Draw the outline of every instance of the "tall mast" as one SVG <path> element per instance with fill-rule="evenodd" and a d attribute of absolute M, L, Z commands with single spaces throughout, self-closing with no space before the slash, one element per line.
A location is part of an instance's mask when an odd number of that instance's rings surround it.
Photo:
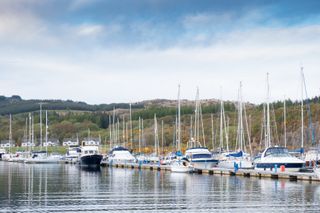
<path fill-rule="evenodd" d="M 301 67 L 301 148 L 305 147 L 304 146 L 304 110 L 303 112 L 304 108 L 303 93 L 303 67 Z"/>
<path fill-rule="evenodd" d="M 138 133 L 139 137 L 139 143 L 138 146 L 139 144 L 138 151 L 140 154 L 141 152 L 141 119 L 139 115 L 139 135 Z"/>
<path fill-rule="evenodd" d="M 220 103 L 220 149 L 224 148 L 223 147 L 223 102 L 221 98 Z"/>
<path fill-rule="evenodd" d="M 143 145 L 145 145 L 144 142 L 144 130 L 143 117 L 141 120 L 141 141 Z"/>
<path fill-rule="evenodd" d="M 164 137 L 163 124 L 163 120 L 161 120 L 161 144 L 162 150 L 161 148 L 162 155 L 164 152 Z"/>
<path fill-rule="evenodd" d="M 157 144 L 158 137 L 157 122 L 156 114 L 154 114 L 154 142 L 155 152 L 158 157 L 158 145 L 157 147 L 158 143 Z"/>
<path fill-rule="evenodd" d="M 180 100 L 180 83 L 178 86 L 178 121 L 177 142 L 178 142 L 177 151 L 181 151 L 181 113 L 180 109 L 181 105 Z"/>
<path fill-rule="evenodd" d="M 133 148 L 133 139 L 132 124 L 132 115 L 131 102 L 130 105 L 130 112 L 129 110 L 130 116 L 130 135 L 131 149 Z"/>
<path fill-rule="evenodd" d="M 47 113 L 47 109 L 46 112 L 46 130 L 45 134 L 46 148 L 46 154 L 49 154 L 47 153 L 48 151 L 48 122 Z"/>
<path fill-rule="evenodd" d="M 122 129 L 122 141 L 124 147 L 125 142 L 125 138 L 126 140 L 125 135 L 125 118 L 123 114 L 122 121 L 123 122 Z"/>
<path fill-rule="evenodd" d="M 34 144 L 34 116 L 32 112 L 32 118 L 31 116 L 32 120 L 32 144 Z"/>
<path fill-rule="evenodd" d="M 267 73 L 267 117 L 266 115 L 267 119 L 267 146 L 270 147 L 271 145 L 271 136 L 270 121 L 270 108 L 269 106 L 270 102 L 269 97 L 270 99 L 269 83 L 269 73 Z"/>
<path fill-rule="evenodd" d="M 284 146 L 287 147 L 287 143 L 286 128 L 286 100 L 284 97 L 284 112 L 283 110 L 284 116 L 283 114 L 284 118 Z"/>
<path fill-rule="evenodd" d="M 11 153 L 12 139 L 12 117 L 10 113 L 9 118 L 9 153 Z"/>
<path fill-rule="evenodd" d="M 211 112 L 211 126 L 212 140 L 212 150 L 214 150 L 214 140 L 215 136 L 214 129 L 213 114 Z"/>
<path fill-rule="evenodd" d="M 191 114 L 190 119 L 190 140 L 188 146 L 190 146 L 190 149 L 193 145 L 192 144 L 194 139 L 193 138 L 193 119 Z"/>
<path fill-rule="evenodd" d="M 40 130 L 40 142 L 41 150 L 43 146 L 42 139 L 42 103 L 38 103 L 40 104 L 40 116 L 39 120 Z"/>
<path fill-rule="evenodd" d="M 109 114 L 109 133 L 110 147 L 110 151 L 112 148 L 112 129 L 111 131 L 112 127 L 111 121 L 111 117 Z"/>
<path fill-rule="evenodd" d="M 115 126 L 116 112 L 115 107 L 113 107 L 112 122 L 112 143 L 115 144 L 116 144 L 116 136 L 115 131 L 116 133 Z"/>
<path fill-rule="evenodd" d="M 243 126 L 243 122 L 242 111 L 243 113 L 242 104 L 242 82 L 240 82 L 239 97 L 239 114 L 240 130 L 240 150 L 243 150 L 244 152 L 243 136 L 244 138 Z"/>
<path fill-rule="evenodd" d="M 31 143 L 31 114 L 30 112 L 28 118 L 29 116 L 29 140 L 28 141 L 30 145 L 29 150 L 31 151 L 32 144 Z"/>

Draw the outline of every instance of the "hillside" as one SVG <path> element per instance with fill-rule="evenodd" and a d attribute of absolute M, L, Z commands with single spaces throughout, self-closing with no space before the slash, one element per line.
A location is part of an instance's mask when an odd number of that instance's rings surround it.
<path fill-rule="evenodd" d="M 163 120 L 163 145 L 166 150 L 174 144 L 176 106 L 177 102 L 174 100 L 161 100 L 163 99 L 145 101 L 133 104 L 132 116 L 133 138 L 132 143 L 127 130 L 129 127 L 129 103 L 113 104 L 89 105 L 83 102 L 79 102 L 55 100 L 22 100 L 19 96 L 15 96 L 8 98 L 2 96 L 0 102 L 0 109 L 1 113 L 0 122 L 0 140 L 8 139 L 9 131 L 9 122 L 8 113 L 13 113 L 13 138 L 19 146 L 25 133 L 26 123 L 28 116 L 28 111 L 33 113 L 35 124 L 35 135 L 36 141 L 39 141 L 39 102 L 46 102 L 43 108 L 49 110 L 48 114 L 49 126 L 49 137 L 56 138 L 62 142 L 63 139 L 70 138 L 74 138 L 78 135 L 80 139 L 88 136 L 88 129 L 90 129 L 90 137 L 101 137 L 103 143 L 108 145 L 110 141 L 111 118 L 113 108 L 116 108 L 115 114 L 116 114 L 115 122 L 119 129 L 118 133 L 119 143 L 125 142 L 130 147 L 137 149 L 138 145 L 138 118 L 144 118 L 144 133 L 142 144 L 146 147 L 145 151 L 152 151 L 154 142 L 154 114 L 157 114 L 160 143 L 162 146 L 161 127 L 161 123 Z M 220 104 L 218 100 L 212 99 L 208 100 L 202 100 L 203 124 L 206 145 L 210 148 L 219 146 Z M 290 148 L 300 148 L 301 134 L 300 103 L 287 100 L 287 142 Z M 259 150 L 263 144 L 262 124 L 263 116 L 263 109 L 262 105 L 246 104 L 248 121 L 250 128 L 250 138 L 253 150 Z M 305 101 L 310 103 L 311 113 L 311 117 L 307 109 L 309 105 L 305 106 L 304 134 L 306 146 L 312 146 L 312 135 L 310 129 L 310 117 L 312 120 L 312 126 L 314 130 L 314 142 L 318 142 L 320 133 L 319 122 L 320 103 L 318 97 Z M 274 144 L 284 145 L 283 130 L 283 102 L 276 102 L 271 105 L 271 110 L 272 140 Z M 233 149 L 236 143 L 237 127 L 237 122 L 236 103 L 226 102 L 224 105 L 228 124 L 229 146 Z M 190 119 L 194 112 L 194 101 L 183 100 L 181 105 L 182 135 L 182 141 L 185 147 L 190 135 Z M 211 115 L 213 118 L 213 133 L 212 128 Z"/>

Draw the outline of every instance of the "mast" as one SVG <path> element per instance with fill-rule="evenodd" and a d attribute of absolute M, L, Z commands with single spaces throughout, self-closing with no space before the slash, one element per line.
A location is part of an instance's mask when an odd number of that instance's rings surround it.
<path fill-rule="evenodd" d="M 189 146 L 190 148 L 194 146 L 192 144 L 193 142 L 193 118 L 191 114 L 190 119 L 190 131 L 189 135 L 190 133 L 190 138 L 188 146 Z"/>
<path fill-rule="evenodd" d="M 28 118 L 29 116 L 29 140 L 28 140 L 30 145 L 29 150 L 31 151 L 32 144 L 31 143 L 31 114 L 30 112 Z"/>
<path fill-rule="evenodd" d="M 9 153 L 11 153 L 12 141 L 12 117 L 10 113 L 9 118 Z"/>
<path fill-rule="evenodd" d="M 133 148 L 133 139 L 132 124 L 132 115 L 131 102 L 129 106 L 130 108 L 129 112 L 130 114 L 130 135 L 131 149 Z"/>
<path fill-rule="evenodd" d="M 154 114 L 154 142 L 155 152 L 158 157 L 158 142 L 157 144 L 158 140 L 158 136 L 157 121 L 156 114 Z"/>
<path fill-rule="evenodd" d="M 214 140 L 215 136 L 214 129 L 213 114 L 211 112 L 211 126 L 212 140 L 212 150 L 214 150 Z"/>
<path fill-rule="evenodd" d="M 34 144 L 34 116 L 33 113 L 31 119 L 32 117 L 32 144 Z"/>
<path fill-rule="evenodd" d="M 49 154 L 47 153 L 48 151 L 48 122 L 47 113 L 47 109 L 46 112 L 46 130 L 45 134 L 46 148 L 46 154 Z"/>
<path fill-rule="evenodd" d="M 301 148 L 305 147 L 304 146 L 304 110 L 303 112 L 304 107 L 303 94 L 303 67 L 301 67 Z"/>
<path fill-rule="evenodd" d="M 287 143 L 286 128 L 286 100 L 284 97 L 284 109 L 283 113 L 284 119 L 284 146 L 287 147 Z"/>
<path fill-rule="evenodd" d="M 122 123 L 123 123 L 122 128 L 122 138 L 123 146 L 124 146 L 126 138 L 125 137 L 125 119 L 123 114 Z"/>
<path fill-rule="evenodd" d="M 138 147 L 139 145 L 138 150 L 138 152 L 141 153 L 141 119 L 139 115 L 139 122 L 138 120 L 139 124 L 139 135 L 138 133 L 139 137 L 139 142 Z"/>
<path fill-rule="evenodd" d="M 270 147 L 271 145 L 271 136 L 270 121 L 270 110 L 269 103 L 270 105 L 269 100 L 270 102 L 269 97 L 270 99 L 269 95 L 270 97 L 269 86 L 269 73 L 267 73 L 267 146 Z"/>
<path fill-rule="evenodd" d="M 242 115 L 243 111 L 242 106 L 242 82 L 240 82 L 239 95 L 239 117 L 240 127 L 239 125 L 240 129 L 240 139 L 239 137 L 240 141 L 239 140 L 240 144 L 240 150 L 243 150 L 244 152 L 243 136 L 244 138 L 243 125 L 243 119 Z"/>
<path fill-rule="evenodd" d="M 110 147 L 110 151 L 112 148 L 112 129 L 111 131 L 112 127 L 111 122 L 111 117 L 109 114 L 109 133 Z"/>
<path fill-rule="evenodd" d="M 40 129 L 40 142 L 41 150 L 43 146 L 42 139 L 42 103 L 40 103 L 40 117 L 39 121 Z"/>
<path fill-rule="evenodd" d="M 141 141 L 145 147 L 144 138 L 144 128 L 143 119 L 142 117 L 141 124 Z"/>
<path fill-rule="evenodd" d="M 161 120 L 161 144 L 162 148 L 161 151 L 163 155 L 164 152 L 164 137 L 163 124 L 163 120 Z"/>
<path fill-rule="evenodd" d="M 222 151 L 223 145 L 223 101 L 221 97 L 220 104 L 220 151 Z"/>
<path fill-rule="evenodd" d="M 177 151 L 181 151 L 181 113 L 180 106 L 181 108 L 180 97 L 180 83 L 178 86 L 178 129 L 177 134 L 178 132 L 177 137 L 178 141 L 176 142 L 178 142 Z"/>

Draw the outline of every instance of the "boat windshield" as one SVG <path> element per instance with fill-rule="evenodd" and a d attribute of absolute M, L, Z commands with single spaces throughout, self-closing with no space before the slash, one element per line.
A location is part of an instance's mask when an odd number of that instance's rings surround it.
<path fill-rule="evenodd" d="M 193 159 L 204 158 L 212 158 L 212 155 L 210 154 L 193 154 L 192 157 Z"/>
<path fill-rule="evenodd" d="M 271 147 L 273 148 L 269 148 L 265 153 L 265 158 L 266 156 L 270 156 L 273 155 L 271 156 L 285 157 L 289 157 L 290 155 L 287 148 L 281 147 Z"/>

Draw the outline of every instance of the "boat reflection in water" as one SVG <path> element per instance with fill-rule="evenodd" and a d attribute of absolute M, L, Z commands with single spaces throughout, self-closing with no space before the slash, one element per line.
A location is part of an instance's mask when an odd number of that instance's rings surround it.
<path fill-rule="evenodd" d="M 102 167 L 101 170 L 66 164 L 17 164 L 0 161 L 0 204 L 2 212 L 62 212 L 66 211 L 75 212 L 79 211 L 86 212 L 108 211 L 115 212 L 232 212 L 307 212 L 311 211 L 318 212 L 320 208 L 320 189 L 318 183 L 300 182 L 292 182 L 284 180 L 249 178 L 235 176 L 203 175 L 184 173 L 171 173 L 171 172 Z"/>

